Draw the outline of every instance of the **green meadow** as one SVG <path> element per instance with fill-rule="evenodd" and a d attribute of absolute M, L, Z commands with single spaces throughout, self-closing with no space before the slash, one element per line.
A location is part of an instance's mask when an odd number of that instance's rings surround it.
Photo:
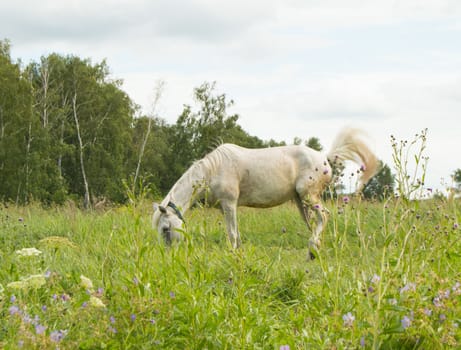
<path fill-rule="evenodd" d="M 197 207 L 186 214 L 185 241 L 171 247 L 164 246 L 151 226 L 151 204 L 146 202 L 96 211 L 83 211 L 71 204 L 45 209 L 38 205 L 0 207 L 0 348 L 12 349 L 330 349 L 441 349 L 461 347 L 461 254 L 461 202 L 442 200 L 408 201 L 397 197 L 385 202 L 367 202 L 358 198 L 341 197 L 324 203 L 331 215 L 320 247 L 313 261 L 307 259 L 309 234 L 293 203 L 270 209 L 239 209 L 239 221 L 244 247 L 236 252 L 229 248 L 221 213 L 215 209 Z"/>

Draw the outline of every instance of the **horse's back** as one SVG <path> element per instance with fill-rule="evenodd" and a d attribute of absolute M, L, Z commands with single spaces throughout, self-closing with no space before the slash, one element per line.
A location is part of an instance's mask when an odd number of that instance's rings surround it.
<path fill-rule="evenodd" d="M 281 204 L 293 198 L 296 194 L 297 182 L 305 177 L 315 176 L 315 171 L 322 172 L 319 168 L 325 156 L 314 150 L 304 146 L 284 146 L 269 148 L 250 149 L 231 144 L 220 145 L 223 160 L 220 169 L 213 181 L 213 186 L 218 196 L 231 193 L 238 197 L 238 201 L 240 205 L 259 207 L 269 207 Z"/>

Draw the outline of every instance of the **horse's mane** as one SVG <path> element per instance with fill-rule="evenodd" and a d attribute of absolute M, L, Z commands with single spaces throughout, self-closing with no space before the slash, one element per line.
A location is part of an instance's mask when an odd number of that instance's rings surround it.
<path fill-rule="evenodd" d="M 238 146 L 230 144 L 222 144 L 202 158 L 193 162 L 192 164 L 173 186 L 164 201 L 172 200 L 172 197 L 175 192 L 180 190 L 194 188 L 194 191 L 200 191 L 199 187 L 203 186 L 206 187 L 207 183 L 218 170 L 223 162 L 224 161 L 232 159 L 233 149 Z"/>

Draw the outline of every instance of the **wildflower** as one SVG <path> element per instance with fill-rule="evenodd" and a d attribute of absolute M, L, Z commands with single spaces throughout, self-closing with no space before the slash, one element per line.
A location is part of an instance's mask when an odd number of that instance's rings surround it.
<path fill-rule="evenodd" d="M 19 222 L 23 222 L 25 220 L 21 217 L 19 217 L 18 220 Z"/>
<path fill-rule="evenodd" d="M 423 311 L 424 314 L 429 317 L 432 315 L 432 310 L 428 308 L 425 308 Z"/>
<path fill-rule="evenodd" d="M 288 345 L 281 345 L 280 348 L 280 350 L 290 350 L 290 346 Z"/>
<path fill-rule="evenodd" d="M 106 307 L 104 303 L 98 298 L 94 296 L 91 296 L 89 300 L 89 305 L 93 307 L 100 308 L 104 308 Z"/>
<path fill-rule="evenodd" d="M 24 279 L 19 281 L 11 282 L 7 285 L 8 288 L 13 289 L 28 290 L 26 289 L 32 288 L 37 289 L 46 284 L 46 281 L 43 275 L 39 274 L 40 275 L 31 275 Z"/>
<path fill-rule="evenodd" d="M 110 319 L 110 323 L 114 324 L 115 322 L 115 317 L 114 316 L 110 316 L 109 321 Z"/>
<path fill-rule="evenodd" d="M 101 287 L 100 287 L 97 289 L 96 296 L 101 297 L 104 293 L 104 289 Z"/>
<path fill-rule="evenodd" d="M 393 298 L 392 298 L 390 299 L 389 300 L 389 304 L 392 305 L 397 305 L 397 299 Z"/>
<path fill-rule="evenodd" d="M 138 286 L 139 285 L 139 281 L 137 277 L 135 276 L 133 279 L 133 284 L 134 282 L 135 286 Z"/>
<path fill-rule="evenodd" d="M 461 294 L 461 284 L 460 282 L 456 282 L 454 286 L 452 288 L 452 292 L 456 295 L 457 295 Z"/>
<path fill-rule="evenodd" d="M 50 333 L 50 340 L 53 342 L 57 343 L 59 342 L 64 338 L 68 331 L 66 330 L 58 330 Z"/>
<path fill-rule="evenodd" d="M 74 248 L 78 248 L 78 246 L 67 238 L 68 237 L 56 236 L 49 236 L 44 238 L 39 241 L 40 244 L 43 244 L 51 248 L 58 248 L 65 247 Z"/>
<path fill-rule="evenodd" d="M 83 302 L 81 306 L 82 308 L 86 308 L 88 306 L 88 302 L 84 301 L 86 302 Z"/>
<path fill-rule="evenodd" d="M 412 282 L 410 282 L 405 285 L 405 286 L 400 289 L 400 292 L 401 294 L 407 292 L 412 292 L 416 291 L 416 284 Z"/>
<path fill-rule="evenodd" d="M 44 273 L 44 277 L 47 278 L 49 278 L 51 276 L 51 272 L 52 271 L 48 270 Z"/>
<path fill-rule="evenodd" d="M 172 291 L 170 291 L 169 294 L 170 298 L 174 299 L 175 297 L 175 293 Z"/>
<path fill-rule="evenodd" d="M 347 313 L 342 316 L 342 317 L 344 324 L 345 327 L 352 327 L 355 320 L 355 316 L 350 312 Z"/>
<path fill-rule="evenodd" d="M 16 301 L 16 296 L 14 295 L 13 294 L 10 298 L 10 302 L 13 303 Z"/>
<path fill-rule="evenodd" d="M 47 306 L 46 305 L 42 305 L 41 310 L 44 312 L 48 311 L 47 310 Z"/>
<path fill-rule="evenodd" d="M 65 293 L 64 292 L 61 296 L 61 300 L 64 302 L 69 301 L 71 299 L 69 295 Z"/>
<path fill-rule="evenodd" d="M 365 338 L 363 335 L 360 339 L 360 346 L 364 348 L 365 346 Z"/>
<path fill-rule="evenodd" d="M 114 334 L 118 333 L 117 332 L 117 329 L 115 327 L 111 326 L 109 326 L 109 331 Z"/>
<path fill-rule="evenodd" d="M 47 327 L 39 324 L 38 323 L 35 327 L 35 331 L 37 335 L 43 334 L 45 331 Z"/>
<path fill-rule="evenodd" d="M 408 316 L 405 315 L 402 319 L 401 322 L 402 328 L 405 329 L 406 329 L 411 326 L 412 321 L 411 320 Z"/>
<path fill-rule="evenodd" d="M 343 198 L 343 202 L 344 204 L 348 204 L 350 200 L 351 199 L 347 196 L 344 196 Z"/>
<path fill-rule="evenodd" d="M 150 321 L 148 321 L 152 324 L 155 324 L 156 322 L 156 320 L 154 319 L 150 319 Z"/>
<path fill-rule="evenodd" d="M 89 292 L 93 291 L 93 284 L 91 280 L 85 276 L 84 275 L 80 275 L 80 285 L 85 289 L 91 291 Z"/>
<path fill-rule="evenodd" d="M 372 282 L 370 283 L 377 284 L 380 282 L 380 276 L 376 274 L 374 274 L 370 281 Z"/>
<path fill-rule="evenodd" d="M 37 256 L 43 253 L 39 250 L 33 247 L 31 248 L 24 248 L 20 250 L 16 250 L 15 253 L 20 256 Z"/>
<path fill-rule="evenodd" d="M 433 299 L 433 303 L 435 307 L 439 308 L 443 306 L 443 304 L 440 297 L 438 296 L 437 296 Z"/>
<path fill-rule="evenodd" d="M 130 317 L 130 319 L 133 323 L 136 319 L 136 315 L 135 314 L 131 314 Z"/>
<path fill-rule="evenodd" d="M 458 229 L 459 225 L 458 223 L 454 223 L 453 225 L 453 229 Z"/>
<path fill-rule="evenodd" d="M 20 310 L 18 306 L 14 305 L 9 308 L 9 314 L 13 316 L 14 315 L 18 315 L 20 314 Z"/>
<path fill-rule="evenodd" d="M 444 314 L 440 314 L 439 319 L 441 322 L 445 321 L 446 319 L 446 315 Z"/>
<path fill-rule="evenodd" d="M 317 210 L 321 209 L 321 205 L 320 204 L 316 204 L 312 207 Z"/>

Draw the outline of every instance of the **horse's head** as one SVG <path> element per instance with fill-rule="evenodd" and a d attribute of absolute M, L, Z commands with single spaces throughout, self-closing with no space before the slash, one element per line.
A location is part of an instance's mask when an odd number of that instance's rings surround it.
<path fill-rule="evenodd" d="M 152 220 L 153 227 L 157 229 L 158 233 L 162 236 L 166 243 L 169 245 L 174 241 L 178 241 L 182 238 L 181 231 L 184 223 L 183 218 L 178 208 L 171 202 L 165 207 L 154 202 L 154 212 Z"/>

